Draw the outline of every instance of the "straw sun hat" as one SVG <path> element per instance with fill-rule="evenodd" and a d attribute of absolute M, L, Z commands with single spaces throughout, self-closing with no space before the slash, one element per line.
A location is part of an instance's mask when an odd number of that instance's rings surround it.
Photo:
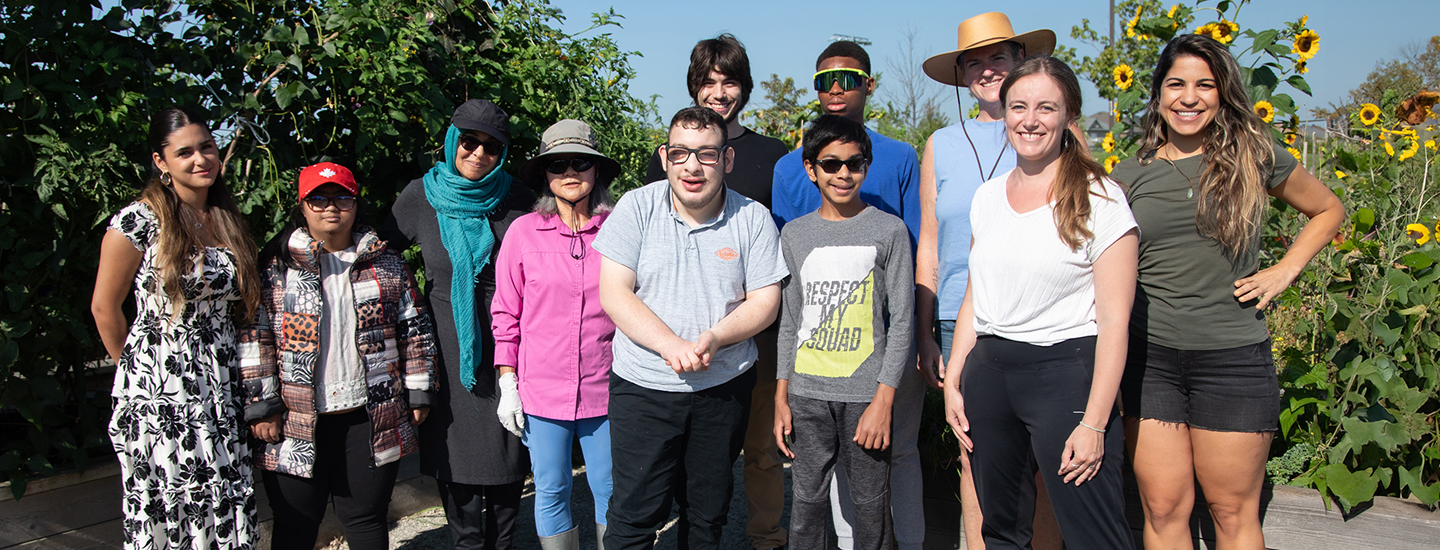
<path fill-rule="evenodd" d="M 989 12 L 972 17 L 960 23 L 957 30 L 957 49 L 930 57 L 922 65 L 924 72 L 932 79 L 942 83 L 962 87 L 966 85 L 958 80 L 964 71 L 956 69 L 957 60 L 963 52 L 1007 41 L 1015 42 L 1024 46 L 1027 55 L 1048 54 L 1055 48 L 1056 36 L 1052 30 L 1042 29 L 1016 35 L 1008 17 L 1000 12 Z"/>

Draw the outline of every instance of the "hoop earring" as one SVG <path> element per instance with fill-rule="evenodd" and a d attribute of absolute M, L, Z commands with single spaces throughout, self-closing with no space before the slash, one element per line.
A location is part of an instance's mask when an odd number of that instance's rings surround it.
<path fill-rule="evenodd" d="M 164 185 L 168 187 L 173 184 L 173 178 L 168 171 L 162 171 L 162 174 L 158 177 L 159 181 Z"/>

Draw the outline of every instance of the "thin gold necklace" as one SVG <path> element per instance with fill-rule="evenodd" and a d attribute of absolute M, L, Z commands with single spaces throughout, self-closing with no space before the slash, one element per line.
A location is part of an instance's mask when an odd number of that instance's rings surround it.
<path fill-rule="evenodd" d="M 1180 170 L 1173 160 L 1172 161 L 1167 154 L 1167 156 L 1161 156 L 1160 159 L 1165 161 L 1168 164 L 1180 175 L 1186 180 L 1189 185 L 1186 195 L 1187 200 L 1194 198 L 1195 187 L 1193 179 Z M 1169 146 L 1168 142 L 1165 146 Z"/>

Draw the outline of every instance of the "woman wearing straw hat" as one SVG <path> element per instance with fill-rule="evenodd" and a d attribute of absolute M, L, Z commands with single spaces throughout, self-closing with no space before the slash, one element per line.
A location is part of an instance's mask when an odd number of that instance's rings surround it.
<path fill-rule="evenodd" d="M 521 180 L 540 196 L 534 211 L 513 222 L 496 260 L 496 293 L 491 308 L 496 345 L 495 360 L 501 393 L 498 413 L 501 423 L 529 448 L 536 490 L 534 516 L 542 550 L 578 550 L 579 534 L 570 512 L 573 443 L 579 440 L 593 497 L 597 544 L 602 548 L 611 484 L 608 390 L 614 324 L 601 307 L 598 292 L 601 255 L 590 246 L 614 203 L 607 189 L 622 167 L 599 152 L 595 134 L 587 123 L 568 119 L 553 124 L 542 136 L 541 152 L 521 167 Z"/>
<path fill-rule="evenodd" d="M 1016 166 L 1015 152 L 1006 140 L 1000 86 L 1011 70 L 1029 55 L 1048 55 L 1057 43 L 1053 31 L 1042 29 L 1016 35 L 1007 16 L 993 11 L 970 18 L 958 25 L 958 49 L 930 57 L 922 66 L 929 78 L 955 87 L 959 104 L 959 90 L 967 87 L 980 106 L 978 117 L 936 131 L 927 141 L 921 165 L 921 227 L 916 258 L 917 314 L 920 335 L 939 334 L 939 344 L 933 338 L 917 337 L 919 366 L 932 386 L 940 386 L 951 347 L 957 314 L 967 287 L 971 238 L 969 211 L 975 190 L 985 181 Z M 961 453 L 962 512 L 970 549 L 985 548 L 980 536 L 981 516 L 967 453 Z M 1035 548 L 1060 548 L 1059 535 L 1041 484 L 1037 513 Z"/>
<path fill-rule="evenodd" d="M 520 440 L 504 428 L 495 417 L 500 397 L 492 364 L 493 348 L 489 310 L 494 291 L 494 258 L 510 224 L 528 211 L 535 198 L 502 169 L 509 151 L 509 115 L 488 100 L 472 99 L 457 107 L 444 139 L 444 158 L 421 178 L 411 181 L 396 199 L 381 235 L 397 251 L 419 243 L 425 268 L 426 288 L 441 346 L 441 361 L 437 362 L 438 393 L 427 421 L 420 426 L 421 472 L 436 479 L 456 549 L 508 550 L 528 469 Z"/>

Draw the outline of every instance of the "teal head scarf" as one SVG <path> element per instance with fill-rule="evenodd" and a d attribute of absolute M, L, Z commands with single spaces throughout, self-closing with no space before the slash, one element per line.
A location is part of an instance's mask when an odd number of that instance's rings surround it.
<path fill-rule="evenodd" d="M 488 262 L 495 244 L 495 238 L 487 217 L 500 206 L 509 192 L 513 178 L 502 169 L 509 150 L 507 145 L 491 172 L 478 180 L 470 180 L 462 176 L 454 165 L 461 130 L 453 125 L 448 128 L 444 147 L 445 161 L 437 163 L 423 178 L 426 197 L 437 213 L 442 242 L 452 262 L 452 282 L 451 299 L 460 352 L 459 374 L 463 386 L 469 391 L 475 386 L 477 369 L 483 353 L 481 339 L 475 329 L 480 320 L 475 297 L 479 273 Z"/>

